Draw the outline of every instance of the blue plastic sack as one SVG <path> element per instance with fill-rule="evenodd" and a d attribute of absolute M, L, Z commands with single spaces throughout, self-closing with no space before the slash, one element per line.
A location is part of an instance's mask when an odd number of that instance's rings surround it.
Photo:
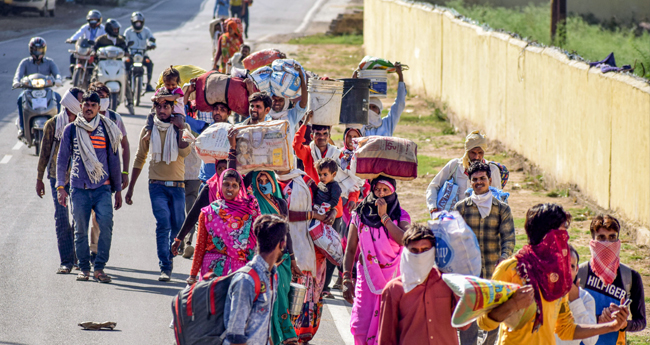
<path fill-rule="evenodd" d="M 491 186 L 490 185 L 489 190 L 493 193 L 491 194 L 499 200 L 507 204 L 510 193 L 504 191 Z M 472 192 L 473 194 L 473 190 L 474 189 L 470 188 L 465 192 L 465 197 L 471 196 Z"/>

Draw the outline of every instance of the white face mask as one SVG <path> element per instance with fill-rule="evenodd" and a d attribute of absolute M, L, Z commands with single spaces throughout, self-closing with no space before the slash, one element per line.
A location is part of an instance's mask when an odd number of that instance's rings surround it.
<path fill-rule="evenodd" d="M 381 126 L 382 122 L 380 114 L 374 111 L 369 109 L 368 112 L 368 124 L 367 126 L 371 128 L 377 128 Z"/>
<path fill-rule="evenodd" d="M 110 99 L 108 98 L 101 98 L 100 101 L 100 111 L 105 112 L 108 108 L 110 103 Z"/>
<path fill-rule="evenodd" d="M 402 251 L 401 259 L 400 263 L 401 277 L 405 293 L 407 293 L 426 280 L 431 270 L 435 265 L 435 257 L 436 251 L 435 247 L 425 252 L 417 254 L 411 253 L 405 246 Z"/>

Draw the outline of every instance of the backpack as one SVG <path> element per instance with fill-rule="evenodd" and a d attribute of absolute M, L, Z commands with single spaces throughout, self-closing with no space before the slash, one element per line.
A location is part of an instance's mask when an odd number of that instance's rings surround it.
<path fill-rule="evenodd" d="M 225 339 L 226 329 L 224 321 L 224 313 L 227 294 L 232 279 L 237 272 L 247 273 L 255 282 L 255 302 L 258 298 L 261 290 L 261 283 L 259 275 L 252 267 L 247 265 L 234 272 L 224 276 L 218 277 L 213 273 L 206 274 L 203 280 L 179 292 L 172 302 L 173 325 L 177 345 L 221 345 Z"/>
<path fill-rule="evenodd" d="M 626 298 L 629 299 L 630 297 L 632 285 L 632 271 L 630 267 L 624 264 L 620 263 L 619 267 L 622 281 L 624 288 L 626 292 Z M 579 264 L 579 269 L 577 277 L 580 281 L 580 286 L 585 290 L 588 277 L 589 267 L 589 261 Z"/>
<path fill-rule="evenodd" d="M 509 171 L 505 165 L 504 164 L 492 161 L 489 161 L 488 164 L 490 164 L 494 165 L 499 168 L 500 174 L 502 190 L 504 188 L 509 178 Z"/>

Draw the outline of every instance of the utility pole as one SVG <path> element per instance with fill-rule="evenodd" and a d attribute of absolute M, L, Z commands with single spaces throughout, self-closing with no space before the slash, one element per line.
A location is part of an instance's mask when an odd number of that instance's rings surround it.
<path fill-rule="evenodd" d="M 551 40 L 552 44 L 562 47 L 566 42 L 566 22 L 567 4 L 567 0 L 551 0 Z M 559 27 L 559 35 L 558 32 L 558 25 Z"/>

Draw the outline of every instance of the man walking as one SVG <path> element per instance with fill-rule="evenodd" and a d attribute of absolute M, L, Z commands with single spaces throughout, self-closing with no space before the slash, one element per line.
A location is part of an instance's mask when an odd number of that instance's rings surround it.
<path fill-rule="evenodd" d="M 100 229 L 100 236 L 98 242 L 98 253 L 94 268 L 94 279 L 102 283 L 109 283 L 112 279 L 103 271 L 108 260 L 112 237 L 113 213 L 111 195 L 115 192 L 114 210 L 118 210 L 122 206 L 121 185 L 122 179 L 120 170 L 121 166 L 118 151 L 121 139 L 120 129 L 113 122 L 98 114 L 100 106 L 100 96 L 94 92 L 87 92 L 83 95 L 82 111 L 71 124 L 66 126 L 62 136 L 57 161 L 56 187 L 59 204 L 66 207 L 68 194 L 66 190 L 66 174 L 71 163 L 70 184 L 70 197 L 75 225 L 75 246 L 81 272 L 76 279 L 82 281 L 88 281 L 90 274 L 90 258 L 88 232 L 91 211 L 95 212 Z"/>
<path fill-rule="evenodd" d="M 70 273 L 72 268 L 77 265 L 74 250 L 74 229 L 70 222 L 68 209 L 58 203 L 56 185 L 56 165 L 60 142 L 66 125 L 74 121 L 78 113 L 81 112 L 80 99 L 83 94 L 83 90 L 73 87 L 64 94 L 61 103 L 63 107 L 62 111 L 56 116 L 45 122 L 43 138 L 41 142 L 41 148 L 38 165 L 38 173 L 36 187 L 37 194 L 41 199 L 45 194 L 45 186 L 42 180 L 47 167 L 55 210 L 55 223 L 57 242 L 60 258 L 60 265 L 56 273 L 59 274 L 66 274 Z M 64 188 L 68 194 L 70 187 L 67 182 Z M 65 181 L 69 181 L 69 176 L 66 176 Z"/>
<path fill-rule="evenodd" d="M 270 337 L 270 326 L 273 307 L 277 293 L 277 273 L 276 264 L 285 251 L 288 228 L 286 221 L 276 215 L 261 215 L 253 225 L 252 230 L 257 238 L 257 253 L 246 266 L 252 268 L 250 272 L 255 272 L 261 282 L 261 288 L 256 299 L 255 282 L 250 273 L 242 272 L 237 272 L 232 279 L 227 294 L 224 315 L 224 322 L 226 326 L 225 339 L 225 344 L 268 344 Z"/>
<path fill-rule="evenodd" d="M 170 92 L 165 89 L 158 93 L 159 98 L 155 104 L 155 111 L 154 124 L 151 132 L 150 139 L 144 139 L 147 133 L 146 126 L 141 131 L 139 144 L 132 172 L 132 178 L 125 198 L 126 204 L 133 205 L 132 197 L 135 185 L 145 163 L 150 149 L 152 154 L 152 160 L 149 166 L 149 191 L 153 213 L 156 219 L 156 233 L 157 251 L 161 273 L 158 281 L 170 281 L 173 267 L 173 256 L 171 252 L 171 244 L 181 227 L 185 219 L 185 166 L 184 159 L 190 152 L 191 148 L 188 143 L 182 140 L 182 129 L 189 128 L 184 121 L 184 116 L 179 114 L 173 115 L 174 102 L 165 100 L 164 96 L 171 96 Z"/>
<path fill-rule="evenodd" d="M 430 212 L 438 211 L 439 206 L 437 200 L 439 191 L 448 180 L 453 179 L 453 183 L 458 186 L 457 197 L 451 200 L 461 200 L 465 198 L 464 194 L 470 185 L 469 177 L 467 170 L 472 162 L 482 162 L 487 163 L 484 159 L 485 152 L 487 149 L 487 138 L 477 130 L 472 132 L 466 137 L 465 144 L 465 153 L 463 157 L 450 160 L 434 178 L 427 188 L 426 195 L 427 206 Z M 500 169 L 496 166 L 490 163 L 491 177 L 491 186 L 500 189 L 502 188 L 501 184 Z M 454 203 L 448 206 L 454 207 Z"/>
<path fill-rule="evenodd" d="M 481 278 L 490 279 L 496 266 L 502 261 L 508 258 L 512 255 L 515 243 L 515 229 L 511 210 L 508 205 L 494 197 L 489 189 L 492 182 L 492 171 L 489 165 L 480 161 L 476 161 L 469 166 L 468 172 L 473 190 L 470 196 L 458 202 L 454 207 L 463 217 L 467 225 L 474 231 L 480 247 L 482 263 Z M 477 344 L 478 332 L 478 327 L 475 322 L 465 331 L 460 331 L 461 345 Z M 487 336 L 483 335 L 482 340 L 478 344 L 494 345 L 498 336 L 498 330 L 491 330 Z"/>

